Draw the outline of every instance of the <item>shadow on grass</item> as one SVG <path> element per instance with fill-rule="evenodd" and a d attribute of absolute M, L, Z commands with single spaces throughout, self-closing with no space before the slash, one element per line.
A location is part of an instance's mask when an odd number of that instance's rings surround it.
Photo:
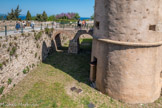
<path fill-rule="evenodd" d="M 91 55 L 91 46 L 86 46 L 89 48 L 86 48 L 85 44 L 82 48 L 82 44 L 81 46 L 82 50 L 81 51 L 79 54 L 68 54 L 67 51 L 68 48 L 66 47 L 61 47 L 62 50 L 64 50 L 64 52 L 55 52 L 49 55 L 43 62 L 43 63 L 48 64 L 64 72 L 72 77 L 79 82 L 80 82 L 84 83 L 88 85 L 90 84 L 89 80 L 90 64 L 89 66 Z M 91 45 L 90 43 L 89 45 Z"/>

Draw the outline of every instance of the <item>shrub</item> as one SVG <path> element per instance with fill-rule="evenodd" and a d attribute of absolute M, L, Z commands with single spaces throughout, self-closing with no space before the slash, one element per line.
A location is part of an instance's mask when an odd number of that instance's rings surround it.
<path fill-rule="evenodd" d="M 4 64 L 0 64 L 0 69 L 2 69 L 3 65 Z"/>
<path fill-rule="evenodd" d="M 34 33 L 35 40 L 39 40 L 41 38 L 42 34 L 42 32 L 37 33 L 39 34 Z"/>
<path fill-rule="evenodd" d="M 16 47 L 12 47 L 11 51 L 10 52 L 10 56 L 13 56 L 16 52 L 17 48 Z"/>
<path fill-rule="evenodd" d="M 23 71 L 23 74 L 26 74 L 27 72 L 27 70 L 25 68 Z"/>
<path fill-rule="evenodd" d="M 30 69 L 29 68 L 27 65 L 26 69 L 23 70 L 23 73 L 26 74 L 28 73 Z"/>
<path fill-rule="evenodd" d="M 35 66 L 35 64 L 32 64 L 32 68 L 36 67 Z"/>
<path fill-rule="evenodd" d="M 28 66 L 26 68 L 27 73 L 28 71 L 29 73 L 29 69 L 30 70 Z"/>
<path fill-rule="evenodd" d="M 35 53 L 35 59 L 37 57 L 37 53 Z"/>
<path fill-rule="evenodd" d="M 6 48 L 6 44 L 3 44 L 2 47 L 5 48 Z"/>
<path fill-rule="evenodd" d="M 3 85 L 0 89 L 0 94 L 2 94 L 5 87 Z"/>
<path fill-rule="evenodd" d="M 49 28 L 45 28 L 45 33 L 48 34 L 50 33 L 50 29 Z"/>
<path fill-rule="evenodd" d="M 9 86 L 12 82 L 12 79 L 10 77 L 8 80 L 8 84 Z"/>

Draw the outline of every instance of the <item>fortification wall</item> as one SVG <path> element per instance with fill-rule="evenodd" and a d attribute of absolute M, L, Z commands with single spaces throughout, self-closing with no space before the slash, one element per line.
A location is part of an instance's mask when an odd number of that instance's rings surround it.
<path fill-rule="evenodd" d="M 6 93 L 21 80 L 27 75 L 27 73 L 37 66 L 40 62 L 46 58 L 50 52 L 51 51 L 54 49 L 54 46 L 52 38 L 44 33 L 36 32 L 37 33 L 29 32 L 31 33 L 27 33 L 22 36 L 22 34 L 15 35 L 13 36 L 1 37 L 0 42 L 0 85 L 0 89 L 2 89 L 4 88 L 3 92 L 0 94 L 4 94 Z"/>
<path fill-rule="evenodd" d="M 49 31 L 47 35 L 44 31 L 40 32 L 31 32 L 23 34 L 19 34 L 8 36 L 6 36 L 0 37 L 0 90 L 4 91 L 2 93 L 0 92 L 0 97 L 1 95 L 6 93 L 14 86 L 26 76 L 28 72 L 29 72 L 44 60 L 46 59 L 48 55 L 54 51 L 56 51 L 56 47 L 59 47 L 58 44 L 61 44 L 61 46 L 68 44 L 69 40 L 72 40 L 75 36 L 78 31 L 76 30 L 54 30 L 52 33 L 50 32 Z M 84 34 L 83 33 L 82 38 L 85 38 L 89 36 L 90 35 Z M 54 37 L 59 36 L 59 41 Z"/>

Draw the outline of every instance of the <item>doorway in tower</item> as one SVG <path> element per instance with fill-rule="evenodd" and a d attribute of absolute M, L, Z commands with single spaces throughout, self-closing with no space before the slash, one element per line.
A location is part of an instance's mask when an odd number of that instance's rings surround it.
<path fill-rule="evenodd" d="M 95 57 L 94 56 L 93 60 L 90 65 L 90 81 L 92 82 L 91 85 L 93 88 L 96 88 L 96 84 L 94 83 L 96 83 L 97 71 L 97 58 Z"/>

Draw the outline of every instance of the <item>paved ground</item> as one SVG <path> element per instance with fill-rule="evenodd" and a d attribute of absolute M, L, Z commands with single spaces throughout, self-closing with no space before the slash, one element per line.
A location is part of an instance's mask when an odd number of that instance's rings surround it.
<path fill-rule="evenodd" d="M 17 34 L 21 33 L 21 28 L 20 30 L 16 31 L 18 30 L 13 30 L 7 31 L 7 35 Z M 29 32 L 33 30 L 31 27 L 27 27 L 22 31 L 25 32 Z M 41 27 L 36 27 L 33 29 L 37 31 L 41 30 Z M 5 32 L 3 30 L 1 33 L 0 31 L 0 36 L 5 36 Z M 48 27 L 51 28 L 53 27 Z M 44 29 L 44 28 L 43 27 L 43 29 Z"/>
<path fill-rule="evenodd" d="M 15 31 L 17 30 L 11 30 L 7 32 L 7 35 L 20 34 L 21 32 L 21 30 Z M 54 28 L 57 30 L 77 30 L 74 28 Z M 31 32 L 33 29 L 31 27 L 27 27 L 22 31 L 25 32 Z M 39 31 L 41 30 L 41 27 L 35 27 L 34 30 Z M 5 36 L 5 32 L 3 30 L 1 33 L 0 31 L 0 36 Z M 49 27 L 47 28 L 53 28 L 51 27 L 53 26 Z M 44 29 L 43 27 L 42 29 Z"/>

